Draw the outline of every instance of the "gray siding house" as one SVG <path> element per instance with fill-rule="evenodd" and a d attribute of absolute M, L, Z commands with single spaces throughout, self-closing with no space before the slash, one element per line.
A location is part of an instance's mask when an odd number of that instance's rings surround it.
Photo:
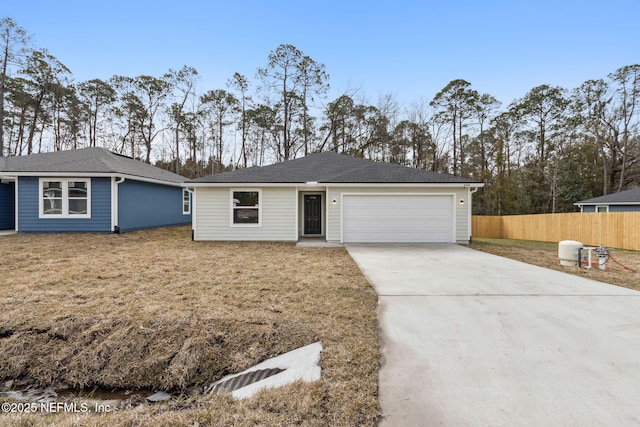
<path fill-rule="evenodd" d="M 121 232 L 154 227 L 191 223 L 190 193 L 182 187 L 183 177 L 131 158 L 111 152 L 103 148 L 86 148 L 83 149 L 0 158 L 0 229 L 11 229 L 22 232 Z"/>
<path fill-rule="evenodd" d="M 242 169 L 188 181 L 185 185 L 193 190 L 193 240 L 240 240 L 297 241 L 302 238 L 314 237 L 334 243 L 369 242 L 427 242 L 468 243 L 471 237 L 471 211 L 472 193 L 485 184 L 480 182 L 387 163 L 370 161 L 332 152 L 324 152 L 268 166 Z"/>
<path fill-rule="evenodd" d="M 593 198 L 581 201 L 574 204 L 580 208 L 581 212 L 636 212 L 640 211 L 640 187 L 636 188 L 607 195 Z"/>

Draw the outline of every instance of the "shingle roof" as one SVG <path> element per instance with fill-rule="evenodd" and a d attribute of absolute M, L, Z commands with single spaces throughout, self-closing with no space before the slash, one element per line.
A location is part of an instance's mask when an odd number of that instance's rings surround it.
<path fill-rule="evenodd" d="M 20 156 L 0 158 L 0 173 L 44 173 L 48 174 L 55 173 L 78 173 L 89 174 L 93 173 L 112 174 L 119 174 L 174 183 L 181 183 L 185 181 L 184 177 L 123 155 L 117 154 L 99 146 L 81 149 L 35 154 Z"/>
<path fill-rule="evenodd" d="M 593 198 L 584 200 L 576 203 L 576 205 L 593 204 L 618 204 L 631 203 L 633 204 L 640 203 L 640 187 L 636 188 L 611 194 Z"/>
<path fill-rule="evenodd" d="M 333 152 L 323 152 L 305 157 L 261 167 L 252 167 L 199 178 L 188 182 L 193 183 L 302 183 L 310 182 L 331 183 L 473 183 L 479 184 L 481 182 L 443 174 L 412 168 L 390 163 L 376 162 Z"/>

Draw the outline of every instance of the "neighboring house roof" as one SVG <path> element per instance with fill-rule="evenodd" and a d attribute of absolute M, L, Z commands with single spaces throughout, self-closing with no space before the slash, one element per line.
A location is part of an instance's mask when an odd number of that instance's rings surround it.
<path fill-rule="evenodd" d="M 574 204 L 579 206 L 584 205 L 597 205 L 618 204 L 616 205 L 625 204 L 640 204 L 640 187 L 636 188 L 611 194 L 593 198 L 584 200 Z"/>
<path fill-rule="evenodd" d="M 220 184 L 253 183 L 302 183 L 315 182 L 328 184 L 361 183 L 435 183 L 458 184 L 473 184 L 481 186 L 481 182 L 439 173 L 412 168 L 390 163 L 376 162 L 333 152 L 323 152 L 305 157 L 261 167 L 252 167 L 208 176 L 189 181 L 189 183 L 216 183 Z"/>
<path fill-rule="evenodd" d="M 41 174 L 45 175 L 78 173 L 83 175 L 94 174 L 123 175 L 157 181 L 162 181 L 174 184 L 179 184 L 185 181 L 184 177 L 129 157 L 115 153 L 100 147 L 91 147 L 80 149 L 0 158 L 0 174 L 31 175 Z"/>

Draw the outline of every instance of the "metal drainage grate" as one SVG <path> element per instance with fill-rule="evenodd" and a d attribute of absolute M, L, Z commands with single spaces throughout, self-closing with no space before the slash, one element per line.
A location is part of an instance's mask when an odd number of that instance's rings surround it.
<path fill-rule="evenodd" d="M 246 386 L 280 373 L 285 369 L 275 368 L 270 369 L 256 370 L 235 377 L 222 382 L 215 383 L 208 392 L 212 393 L 223 391 L 232 392 Z"/>

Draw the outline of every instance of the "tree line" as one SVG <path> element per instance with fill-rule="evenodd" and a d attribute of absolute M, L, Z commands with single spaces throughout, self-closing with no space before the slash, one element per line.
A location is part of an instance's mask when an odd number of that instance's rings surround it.
<path fill-rule="evenodd" d="M 623 66 L 602 79 L 590 80 L 571 90 L 551 85 L 536 86 L 522 97 L 505 106 L 492 95 L 476 91 L 468 81 L 455 78 L 429 100 L 419 100 L 403 107 L 390 95 L 381 96 L 374 105 L 355 90 L 328 101 L 329 75 L 324 66 L 288 43 L 279 46 L 268 55 L 265 66 L 258 68 L 253 80 L 239 73 L 230 76 L 224 88 L 199 90 L 200 75 L 194 67 L 171 69 L 161 76 L 114 76 L 107 80 L 94 79 L 76 83 L 70 70 L 46 49 L 32 47 L 29 34 L 9 17 L 0 20 L 1 75 L 0 81 L 0 155 L 13 156 L 47 151 L 102 146 L 193 178 L 230 169 L 264 165 L 326 150 L 484 181 L 487 185 L 476 194 L 473 213 L 498 215 L 573 211 L 575 201 L 640 186 L 640 111 L 640 64 Z"/>

